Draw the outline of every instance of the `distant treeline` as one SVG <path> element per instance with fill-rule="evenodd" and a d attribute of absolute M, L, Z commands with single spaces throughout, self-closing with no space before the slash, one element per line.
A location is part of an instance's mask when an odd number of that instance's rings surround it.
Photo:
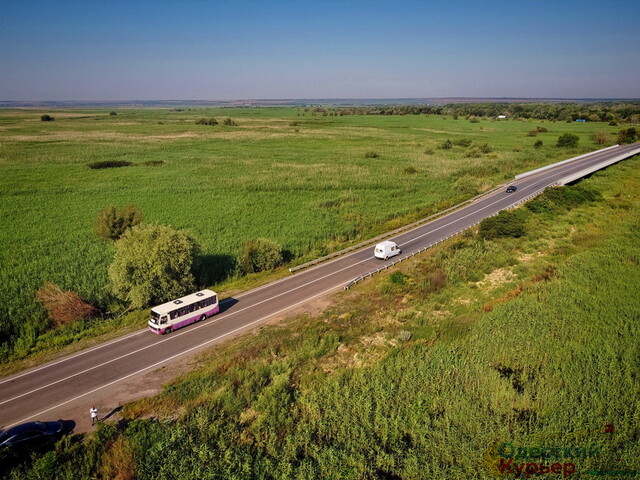
<path fill-rule="evenodd" d="M 580 119 L 587 121 L 615 122 L 622 121 L 635 123 L 640 122 L 640 101 L 620 102 L 574 103 L 464 103 L 440 105 L 399 105 L 377 106 L 331 107 L 308 107 L 300 110 L 326 116 L 363 115 L 416 115 L 423 114 L 450 115 L 454 117 L 491 117 L 495 118 L 501 115 L 514 119 L 537 119 L 561 121 L 574 121 Z"/>

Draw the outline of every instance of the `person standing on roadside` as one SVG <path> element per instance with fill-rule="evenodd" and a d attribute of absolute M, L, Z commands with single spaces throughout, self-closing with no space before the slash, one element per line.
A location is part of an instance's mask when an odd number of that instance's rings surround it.
<path fill-rule="evenodd" d="M 92 422 L 92 425 L 95 425 L 96 421 L 97 421 L 98 411 L 96 407 L 94 406 L 92 406 L 90 410 L 90 414 Z"/>

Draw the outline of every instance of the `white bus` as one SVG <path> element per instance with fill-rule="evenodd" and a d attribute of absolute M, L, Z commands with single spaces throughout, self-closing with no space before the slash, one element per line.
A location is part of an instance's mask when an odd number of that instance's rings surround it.
<path fill-rule="evenodd" d="M 157 306 L 152 308 L 149 322 L 149 327 L 151 331 L 157 334 L 165 334 L 177 329 L 198 321 L 203 320 L 219 312 L 219 305 L 216 292 L 206 289 L 186 296 Z"/>

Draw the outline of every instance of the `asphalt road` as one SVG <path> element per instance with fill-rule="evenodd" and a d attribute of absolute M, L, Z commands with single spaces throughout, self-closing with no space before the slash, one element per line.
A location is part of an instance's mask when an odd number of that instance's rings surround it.
<path fill-rule="evenodd" d="M 0 429 L 34 419 L 45 420 L 61 418 L 63 413 L 68 414 L 70 405 L 86 405 L 86 411 L 97 398 L 105 398 L 125 382 L 134 385 L 144 374 L 163 367 L 170 372 L 173 364 L 189 355 L 251 329 L 286 311 L 343 288 L 345 284 L 360 275 L 378 268 L 386 262 L 374 258 L 371 246 L 298 273 L 230 299 L 221 304 L 221 313 L 205 321 L 189 326 L 165 336 L 158 336 L 145 329 L 72 355 L 0 380 Z M 514 181 L 518 191 L 511 193 L 497 191 L 447 215 L 392 238 L 403 250 L 402 256 L 389 259 L 389 263 L 408 255 L 486 218 L 566 176 L 607 159 L 638 148 L 637 144 L 611 149 Z"/>

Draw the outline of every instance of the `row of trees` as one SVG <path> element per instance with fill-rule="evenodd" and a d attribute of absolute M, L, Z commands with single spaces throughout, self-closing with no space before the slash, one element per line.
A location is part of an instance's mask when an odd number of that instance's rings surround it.
<path fill-rule="evenodd" d="M 500 115 L 505 115 L 509 118 L 516 119 L 540 119 L 556 121 L 574 121 L 578 119 L 613 123 L 621 121 L 640 122 L 640 102 L 632 101 L 628 102 L 603 102 L 581 103 L 566 102 L 558 103 L 461 103 L 441 105 L 394 105 L 347 107 L 316 107 L 312 109 L 305 108 L 303 112 L 309 112 L 313 115 L 321 114 L 325 116 L 364 115 L 417 115 L 421 114 L 450 115 L 455 118 L 459 116 L 473 119 L 479 117 L 496 118 Z"/>

